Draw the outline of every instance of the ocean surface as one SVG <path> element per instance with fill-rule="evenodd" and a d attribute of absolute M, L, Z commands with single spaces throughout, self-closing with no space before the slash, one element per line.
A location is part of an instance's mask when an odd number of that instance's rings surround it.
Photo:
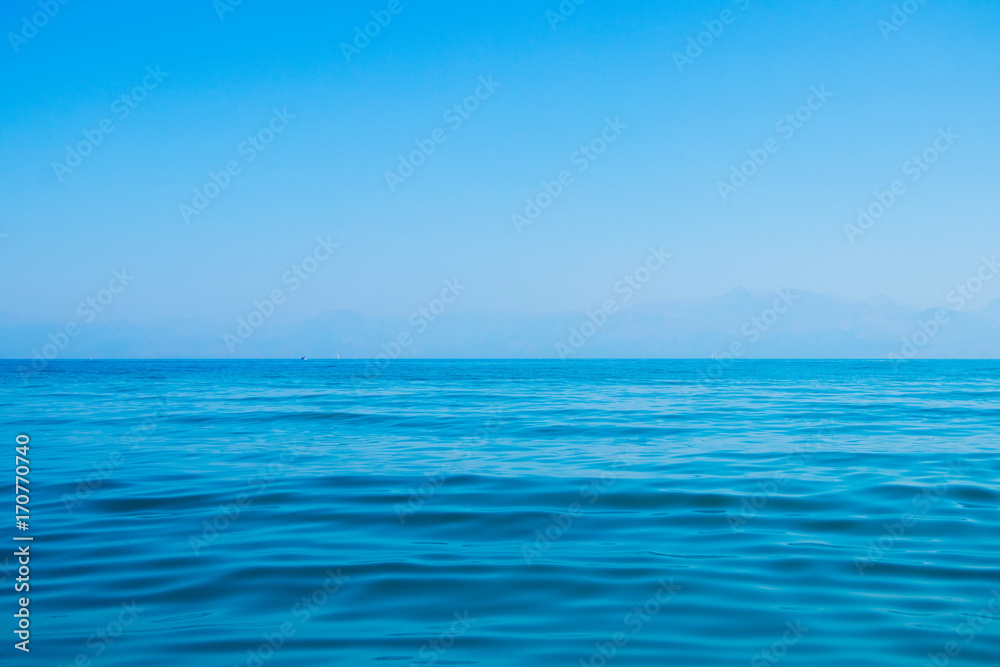
<path fill-rule="evenodd" d="M 3 664 L 100 666 L 445 665 L 708 665 L 995 666 L 1000 664 L 1000 362 L 740 361 L 727 366 L 711 361 L 398 361 L 308 361 L 110 361 L 0 362 L 0 431 L 8 450 L 4 497 L 13 505 L 15 436 L 30 435 L 30 527 L 20 532 L 10 515 L 0 562 L 5 642 Z M 30 656 L 14 650 L 14 620 L 17 535 L 30 535 Z"/>

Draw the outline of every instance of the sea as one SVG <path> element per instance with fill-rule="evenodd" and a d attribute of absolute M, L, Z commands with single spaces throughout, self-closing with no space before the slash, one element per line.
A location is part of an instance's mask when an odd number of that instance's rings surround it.
<path fill-rule="evenodd" d="M 90 667 L 134 666 L 517 665 L 584 667 L 665 665 L 994 667 L 1000 663 L 1000 361 L 447 360 L 309 360 L 242 361 L 0 361 L 0 421 L 8 520 L 0 535 L 0 606 L 3 664 Z"/>

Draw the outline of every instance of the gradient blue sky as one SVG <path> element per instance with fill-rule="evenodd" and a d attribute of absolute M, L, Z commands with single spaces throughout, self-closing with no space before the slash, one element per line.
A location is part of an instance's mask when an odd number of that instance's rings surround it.
<path fill-rule="evenodd" d="M 457 277 L 469 287 L 455 309 L 548 312 L 591 306 L 655 244 L 673 252 L 673 261 L 636 300 L 707 297 L 741 285 L 763 288 L 789 287 L 861 298 L 882 294 L 919 305 L 941 304 L 954 284 L 972 274 L 984 253 L 1000 252 L 1000 123 L 1000 5 L 986 0 L 929 1 L 886 39 L 878 27 L 893 14 L 893 2 L 805 2 L 751 0 L 745 12 L 733 1 L 670 3 L 589 0 L 553 29 L 546 15 L 559 1 L 486 3 L 401 2 L 403 10 L 349 63 L 339 46 L 388 2 L 242 2 L 220 20 L 211 0 L 172 3 L 70 2 L 15 53 L 7 36 L 0 48 L 0 166 L 0 235 L 0 309 L 10 321 L 64 320 L 124 266 L 137 277 L 114 305 L 114 317 L 140 322 L 169 317 L 230 321 L 276 286 L 285 270 L 312 250 L 317 235 L 331 235 L 341 248 L 285 306 L 280 317 L 294 319 L 333 309 L 356 309 L 373 315 L 406 314 L 440 292 L 444 279 Z M 517 234 L 509 217 L 570 163 L 570 154 L 599 133 L 606 117 L 619 117 L 629 128 L 532 226 Z M 932 144 L 939 129 L 950 127 L 961 137 L 876 225 L 851 245 L 842 227 L 902 174 L 903 162 Z M 806 101 L 811 87 L 825 85 L 834 95 L 739 192 L 723 203 L 715 184 L 776 132 L 774 122 Z M 215 171 L 238 157 L 237 146 L 285 106 L 295 119 L 203 212 L 186 225 L 177 209 Z M 479 76 L 502 84 L 406 182 L 390 193 L 383 174 L 443 122 L 442 112 L 475 91 Z M 60 183 L 51 165 L 105 117 L 116 129 Z M 673 57 L 727 7 L 738 17 L 681 74 Z M 110 106 L 157 65 L 169 75 L 122 121 Z M 0 10 L 2 32 L 20 32 L 23 17 L 39 11 L 36 1 L 13 0 Z"/>

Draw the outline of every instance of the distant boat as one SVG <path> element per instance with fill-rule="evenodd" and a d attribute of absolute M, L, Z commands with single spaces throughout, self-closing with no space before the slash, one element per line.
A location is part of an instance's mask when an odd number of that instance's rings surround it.
<path fill-rule="evenodd" d="M 307 360 L 307 357 L 303 356 L 302 357 L 301 355 L 300 360 Z"/>

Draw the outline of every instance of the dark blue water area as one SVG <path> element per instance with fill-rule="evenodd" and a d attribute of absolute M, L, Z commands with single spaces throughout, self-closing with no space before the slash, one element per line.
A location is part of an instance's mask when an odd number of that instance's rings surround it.
<path fill-rule="evenodd" d="M 0 563 L 5 664 L 89 665 L 727 665 L 980 666 L 1000 664 L 1000 363 L 992 361 L 741 361 L 725 366 L 713 361 L 390 361 L 56 361 L 34 370 L 28 362 L 0 361 L 0 441 L 9 449 L 3 490 L 11 512 Z M 30 534 L 31 655 L 14 650 L 16 560 L 14 536 Z M 14 526 L 15 436 L 30 435 L 30 529 L 20 532 Z"/>

